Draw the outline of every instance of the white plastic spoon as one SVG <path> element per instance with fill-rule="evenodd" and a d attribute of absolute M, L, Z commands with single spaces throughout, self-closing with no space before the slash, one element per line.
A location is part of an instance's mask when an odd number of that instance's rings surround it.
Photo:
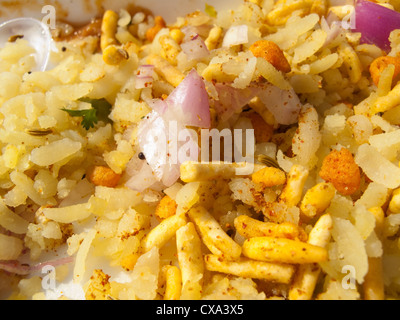
<path fill-rule="evenodd" d="M 10 37 L 21 35 L 35 49 L 36 53 L 34 54 L 37 65 L 36 71 L 45 71 L 48 65 L 52 42 L 52 39 L 50 31 L 48 27 L 40 21 L 33 18 L 15 18 L 17 19 L 10 20 L 0 24 L 0 48 L 3 48 L 7 42 L 9 42 Z"/>

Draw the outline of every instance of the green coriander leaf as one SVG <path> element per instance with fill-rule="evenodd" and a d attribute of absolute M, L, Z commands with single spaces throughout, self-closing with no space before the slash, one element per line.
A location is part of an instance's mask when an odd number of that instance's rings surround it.
<path fill-rule="evenodd" d="M 99 121 L 102 121 L 106 123 L 110 123 L 112 121 L 109 117 L 110 111 L 111 113 L 112 106 L 105 98 L 99 99 L 82 98 L 78 100 L 84 102 L 91 104 L 92 106 L 97 112 L 96 114 Z"/>
<path fill-rule="evenodd" d="M 206 12 L 209 16 L 213 17 L 217 17 L 217 13 L 214 7 L 206 3 L 205 6 L 205 14 Z"/>
<path fill-rule="evenodd" d="M 102 121 L 108 123 L 112 122 L 109 117 L 110 111 L 111 113 L 112 106 L 105 98 L 99 99 L 82 98 L 78 100 L 80 101 L 88 103 L 93 107 L 90 109 L 79 110 L 61 109 L 66 112 L 73 117 L 82 117 L 82 121 L 81 123 L 83 127 L 87 130 L 94 127 L 94 125 L 98 123 L 98 121 Z"/>
<path fill-rule="evenodd" d="M 94 126 L 98 121 L 96 113 L 96 109 L 75 110 L 71 110 L 63 108 L 62 110 L 68 113 L 70 116 L 75 117 L 81 117 L 83 118 L 81 123 L 83 127 L 87 130 L 94 127 Z"/>
<path fill-rule="evenodd" d="M 82 123 L 81 123 L 83 127 L 87 130 L 94 127 L 94 125 L 98 123 L 98 119 L 96 110 L 94 109 L 89 109 L 83 117 Z"/>

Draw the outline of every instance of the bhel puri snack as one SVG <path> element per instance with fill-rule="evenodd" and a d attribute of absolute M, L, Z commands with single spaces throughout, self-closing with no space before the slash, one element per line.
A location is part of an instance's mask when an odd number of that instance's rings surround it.
<path fill-rule="evenodd" d="M 209 4 L 171 22 L 140 7 L 129 7 L 118 11 L 105 8 L 102 15 L 81 28 L 60 20 L 51 32 L 53 40 L 49 64 L 41 71 L 33 44 L 22 34 L 12 35 L 0 50 L 0 299 L 173 300 L 342 300 L 373 300 L 396 299 L 400 296 L 400 77 L 400 6 L 397 1 L 247 0 L 230 10 L 218 10 Z M 50 273 L 55 276 L 52 285 L 42 285 Z"/>

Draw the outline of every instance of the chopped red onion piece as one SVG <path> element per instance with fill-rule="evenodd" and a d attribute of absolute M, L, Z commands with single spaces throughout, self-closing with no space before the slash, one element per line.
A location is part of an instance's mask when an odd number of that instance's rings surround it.
<path fill-rule="evenodd" d="M 233 114 L 241 112 L 242 108 L 245 106 L 255 97 L 261 92 L 261 89 L 256 86 L 250 86 L 244 89 L 240 89 L 234 88 L 230 85 L 217 83 L 215 84 L 215 88 L 218 93 L 218 99 L 215 103 L 215 108 L 221 120 L 224 121 L 228 120 Z"/>
<path fill-rule="evenodd" d="M 183 52 L 187 55 L 189 59 L 195 60 L 199 60 L 208 57 L 210 53 L 205 43 L 201 37 L 197 34 L 191 38 L 187 41 L 182 43 L 181 46 Z"/>
<path fill-rule="evenodd" d="M 139 125 L 138 131 L 138 135 L 140 150 L 142 151 L 146 158 L 147 163 L 149 164 L 154 173 L 157 180 L 160 181 L 163 175 L 162 167 L 166 162 L 165 155 L 167 151 L 167 129 L 166 124 L 162 117 L 156 111 L 152 111 L 151 113 L 146 116 L 144 120 L 143 119 Z"/>
<path fill-rule="evenodd" d="M 327 26 L 331 27 L 333 23 L 337 23 L 341 21 L 340 20 L 339 18 L 334 12 L 330 11 L 326 17 L 326 20 L 325 17 L 322 17 L 321 21 L 321 25 L 325 32 L 326 31 L 324 27 L 322 25 L 323 24 L 322 21 L 324 21 L 329 25 Z"/>
<path fill-rule="evenodd" d="M 0 261 L 0 269 L 5 271 L 19 275 L 28 275 L 35 272 L 43 270 L 42 269 L 42 268 L 48 265 L 55 267 L 71 263 L 74 261 L 74 257 L 65 257 L 67 258 L 62 258 L 55 260 L 50 261 L 37 264 L 33 266 L 32 266 L 25 264 L 21 264 L 20 262 L 16 261 Z"/>
<path fill-rule="evenodd" d="M 203 79 L 198 75 L 197 71 L 193 69 L 179 85 L 169 96 L 165 101 L 168 106 L 168 108 L 163 117 L 168 120 L 176 120 L 184 126 L 191 126 L 203 128 L 210 128 L 211 124 L 211 120 L 208 94 Z"/>
<path fill-rule="evenodd" d="M 298 118 L 302 105 L 299 98 L 293 89 L 289 90 L 283 90 L 275 86 L 271 85 L 267 85 L 258 96 L 268 109 L 274 116 L 276 121 L 280 124 L 287 125 L 293 124 L 297 122 Z"/>
<path fill-rule="evenodd" d="M 208 95 L 203 79 L 197 74 L 196 70 L 192 70 L 166 100 L 156 99 L 148 103 L 153 110 L 139 124 L 137 136 L 140 149 L 145 157 L 145 163 L 138 167 L 136 158 L 133 163 L 128 166 L 133 168 L 126 173 L 131 177 L 125 186 L 140 192 L 161 182 L 165 186 L 170 186 L 178 180 L 180 175 L 180 165 L 185 161 L 192 160 L 197 161 L 200 153 L 196 133 L 185 128 L 191 126 L 203 128 L 210 128 L 211 120 Z"/>
<path fill-rule="evenodd" d="M 135 89 L 141 89 L 145 88 L 152 87 L 154 78 L 153 77 L 154 66 L 152 65 L 143 65 L 139 67 L 136 78 L 135 85 Z"/>
<path fill-rule="evenodd" d="M 142 192 L 148 188 L 152 188 L 159 183 L 152 170 L 148 163 L 144 160 L 140 160 L 137 158 L 141 162 L 141 166 L 136 170 L 130 173 L 130 178 L 125 185 L 129 188 L 135 191 Z M 136 162 L 136 158 L 135 159 Z"/>
<path fill-rule="evenodd" d="M 324 46 L 328 45 L 338 37 L 341 33 L 343 29 L 339 20 L 339 19 L 336 14 L 330 12 L 327 17 L 326 20 L 323 16 L 321 19 L 321 28 L 326 32 L 327 36 L 326 40 L 325 41 Z"/>
<path fill-rule="evenodd" d="M 168 107 L 168 105 L 166 101 L 159 99 L 154 99 L 148 102 L 148 103 L 151 109 L 157 112 L 158 114 L 163 115 L 167 111 Z"/>
<path fill-rule="evenodd" d="M 391 51 L 390 45 L 389 36 L 392 31 L 400 28 L 400 13 L 377 4 L 369 1 L 361 0 L 357 0 L 355 7 L 355 31 L 361 33 L 361 42 L 363 43 L 374 44 L 383 50 L 387 52 Z"/>
<path fill-rule="evenodd" d="M 223 42 L 222 46 L 225 47 L 231 47 L 237 45 L 245 44 L 249 42 L 248 35 L 248 26 L 246 25 L 239 25 L 235 26 L 231 26 L 227 31 L 223 40 Z"/>
<path fill-rule="evenodd" d="M 155 69 L 154 65 L 141 65 L 138 70 L 137 75 L 139 76 L 148 77 L 152 77 L 153 75 L 154 67 Z"/>
<path fill-rule="evenodd" d="M 138 140 L 140 149 L 145 156 L 147 164 L 151 170 L 145 167 L 140 170 L 140 174 L 134 176 L 128 181 L 127 186 L 133 189 L 140 191 L 152 186 L 156 182 L 162 182 L 166 187 L 170 186 L 178 180 L 180 175 L 180 165 L 184 162 L 189 160 L 198 161 L 199 151 L 197 137 L 191 135 L 189 130 L 185 128 L 185 126 L 173 119 L 169 121 L 164 119 L 158 112 L 152 111 L 140 124 L 138 130 Z"/>
<path fill-rule="evenodd" d="M 194 38 L 195 37 L 199 34 L 198 29 L 197 27 L 191 26 L 190 25 L 182 28 L 181 30 L 184 34 L 185 35 L 182 42 L 187 42 Z"/>
<path fill-rule="evenodd" d="M 141 77 L 137 76 L 135 84 L 135 89 L 139 89 L 148 88 L 152 87 L 154 78 L 150 77 Z"/>
<path fill-rule="evenodd" d="M 271 84 L 266 84 L 262 86 L 258 85 L 249 87 L 244 89 L 237 89 L 225 84 L 216 84 L 215 87 L 220 98 L 215 103 L 215 108 L 221 120 L 224 121 L 228 120 L 233 114 L 241 112 L 242 108 L 250 102 L 253 98 L 258 96 L 268 109 L 272 113 L 279 124 L 288 125 L 296 122 L 301 108 L 301 103 L 297 95 L 293 89 L 289 91 L 281 89 Z"/>

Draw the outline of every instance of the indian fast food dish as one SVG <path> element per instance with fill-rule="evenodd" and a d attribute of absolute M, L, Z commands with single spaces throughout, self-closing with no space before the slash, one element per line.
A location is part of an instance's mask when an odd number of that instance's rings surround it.
<path fill-rule="evenodd" d="M 400 154 L 400 24 L 399 1 L 249 0 L 230 10 L 217 11 L 211 3 L 170 23 L 146 10 L 132 7 L 117 11 L 108 9 L 82 28 L 59 21 L 51 33 L 48 64 L 41 70 L 37 51 L 24 33 L 12 34 L 0 51 L 0 292 L 3 299 L 173 300 L 228 299 L 337 300 L 341 299 L 370 300 L 397 299 L 400 288 Z"/>

